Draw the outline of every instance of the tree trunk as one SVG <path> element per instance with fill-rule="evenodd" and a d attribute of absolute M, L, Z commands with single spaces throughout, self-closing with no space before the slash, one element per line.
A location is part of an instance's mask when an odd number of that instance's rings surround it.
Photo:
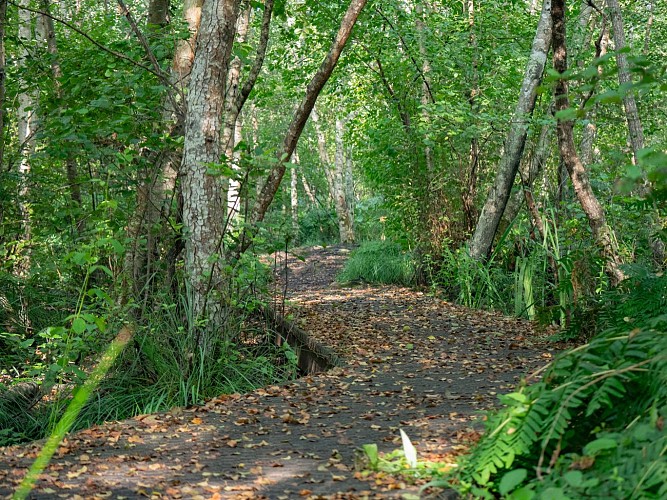
<path fill-rule="evenodd" d="M 545 0 L 524 77 L 518 103 L 513 116 L 502 157 L 499 164 L 497 175 L 478 220 L 469 248 L 470 254 L 473 258 L 480 260 L 485 258 L 489 255 L 498 226 L 510 195 L 523 151 L 529 123 L 535 104 L 538 87 L 541 81 L 551 40 L 551 7 L 550 0 Z"/>
<path fill-rule="evenodd" d="M 649 16 L 647 21 L 644 39 L 643 55 L 647 55 L 649 51 L 651 36 L 651 31 L 654 20 L 654 5 L 652 0 L 648 0 L 647 9 Z"/>
<path fill-rule="evenodd" d="M 320 123 L 320 118 L 316 106 L 314 106 L 310 116 L 315 129 L 317 141 L 317 147 L 318 153 L 329 189 L 329 193 L 332 200 L 336 200 L 336 186 L 331 162 L 326 145 L 326 139 Z"/>
<path fill-rule="evenodd" d="M 298 179 L 297 164 L 299 163 L 297 151 L 294 152 L 294 163 L 290 170 L 290 194 L 291 208 L 292 230 L 294 234 L 295 241 L 298 240 L 299 230 L 298 203 Z"/>
<path fill-rule="evenodd" d="M 537 144 L 529 161 L 525 162 L 523 167 L 519 173 L 522 183 L 522 189 L 514 194 L 509 200 L 503 215 L 503 226 L 507 227 L 518 215 L 525 197 L 524 190 L 532 190 L 534 182 L 542 173 L 551 151 L 551 143 L 553 135 L 553 126 L 549 124 L 544 124 L 541 129 Z"/>
<path fill-rule="evenodd" d="M 463 210 L 465 215 L 466 237 L 474 230 L 474 222 L 477 218 L 475 203 L 475 199 L 477 190 L 477 181 L 480 155 L 478 138 L 475 134 L 471 140 L 468 161 L 467 171 L 463 188 L 462 199 Z M 471 113 L 476 123 L 479 110 L 479 106 L 477 102 L 477 96 L 480 92 L 479 87 L 478 62 L 478 45 L 475 30 L 475 7 L 474 0 L 466 0 L 465 6 L 468 18 L 469 38 L 468 45 L 472 53 L 472 72 L 468 99 Z"/>
<path fill-rule="evenodd" d="M 169 21 L 169 6 L 170 0 L 150 0 L 149 4 L 147 24 L 148 24 L 148 28 L 153 30 L 168 25 Z"/>
<path fill-rule="evenodd" d="M 338 221 L 339 231 L 339 238 L 341 243 L 351 243 L 355 242 L 353 211 L 353 202 L 349 188 L 346 189 L 346 171 L 348 167 L 344 142 L 345 123 L 357 113 L 350 113 L 345 119 L 337 119 L 335 123 L 335 142 L 334 159 L 332 163 L 326 147 L 326 139 L 315 107 L 311 114 L 316 133 L 318 151 L 329 189 L 330 198 L 333 202 Z"/>
<path fill-rule="evenodd" d="M 433 102 L 433 97 L 430 90 L 430 76 L 431 68 L 426 49 L 425 40 L 426 25 L 423 18 L 424 14 L 422 4 L 418 2 L 415 6 L 416 23 L 416 27 L 419 43 L 419 50 L 422 61 L 422 70 L 423 76 L 421 98 L 421 112 L 424 123 L 428 126 L 431 122 L 431 118 L 427 108 L 428 105 Z M 427 173 L 430 179 L 434 172 L 434 166 L 433 149 L 428 144 L 424 146 L 424 153 L 426 164 Z"/>
<path fill-rule="evenodd" d="M 0 170 L 4 170 L 4 157 L 5 135 L 5 110 L 6 88 L 5 84 L 6 76 L 5 34 L 7 7 L 7 0 L 0 0 Z"/>
<path fill-rule="evenodd" d="M 312 205 L 316 205 L 317 201 L 314 194 L 312 189 L 307 181 L 305 176 L 302 171 L 301 176 L 301 182 L 305 192 L 308 198 Z"/>
<path fill-rule="evenodd" d="M 285 163 L 290 159 L 309 116 L 322 89 L 328 80 L 352 31 L 357 19 L 367 0 L 352 0 L 343 18 L 338 32 L 327 55 L 319 68 L 309 83 L 303 100 L 296 111 L 291 122 L 278 155 L 278 162 L 270 171 L 250 215 L 249 222 L 251 226 L 262 221 L 279 187 L 286 169 Z M 237 251 L 237 255 L 245 251 L 252 242 L 247 227 L 243 231 Z"/>
<path fill-rule="evenodd" d="M 129 219 L 127 232 L 130 243 L 125 255 L 125 277 L 128 282 L 125 291 L 132 291 L 137 301 L 141 300 L 145 307 L 148 303 L 153 292 L 150 286 L 156 276 L 160 247 L 172 244 L 173 251 L 168 251 L 167 268 L 175 268 L 176 248 L 180 248 L 180 244 L 166 241 L 171 229 L 165 228 L 165 222 L 169 217 L 175 189 L 178 165 L 181 160 L 180 151 L 168 147 L 158 151 L 146 151 L 144 162 L 147 166 L 138 173 L 136 192 L 136 209 Z M 173 98 L 165 98 L 163 102 L 162 119 L 161 126 L 165 127 L 165 132 L 173 137 L 182 135 L 184 112 L 180 102 Z M 164 6 L 165 0 L 150 0 L 147 30 L 155 31 L 154 36 L 159 36 L 158 28 L 168 24 L 168 9 Z M 195 38 L 201 12 L 192 1 L 188 1 L 186 5 L 189 17 L 188 22 L 191 29 L 191 39 Z M 180 70 L 189 72 L 191 68 L 186 68 L 187 60 L 181 61 L 179 51 L 184 50 L 180 45 L 188 41 L 181 41 L 175 52 L 173 60 L 174 68 L 180 63 Z M 176 84 L 181 77 L 176 70 L 172 69 L 170 80 Z"/>
<path fill-rule="evenodd" d="M 193 66 L 190 78 L 185 125 L 183 158 L 181 166 L 183 205 L 183 232 L 185 240 L 185 271 L 193 321 L 208 319 L 207 332 L 215 332 L 222 323 L 223 310 L 220 297 L 211 296 L 212 290 L 220 290 L 223 278 L 219 263 L 221 258 L 224 214 L 224 190 L 219 176 L 209 174 L 209 169 L 220 162 L 224 151 L 221 135 L 222 131 L 229 63 L 235 32 L 240 0 L 207 0 L 203 5 Z M 206 335 L 199 335 L 200 346 L 205 341 Z"/>
<path fill-rule="evenodd" d="M 352 208 L 353 200 L 349 198 L 348 190 L 346 190 L 346 174 L 347 162 L 344 143 L 345 123 L 353 116 L 353 112 L 345 118 L 336 120 L 336 128 L 335 143 L 336 147 L 334 159 L 334 174 L 335 196 L 334 200 L 339 224 L 339 234 L 340 242 L 346 244 L 355 242 L 354 225 L 354 221 Z"/>
<path fill-rule="evenodd" d="M 607 4 L 612 23 L 614 44 L 615 48 L 619 83 L 621 87 L 630 86 L 632 83 L 627 55 L 623 50 L 626 46 L 622 15 L 618 0 L 607 0 Z M 637 162 L 637 152 L 644 147 L 644 140 L 643 131 L 633 91 L 628 88 L 624 95 L 623 100 L 625 110 L 630 142 L 632 148 L 633 158 L 633 164 Z"/>
<path fill-rule="evenodd" d="M 601 250 L 602 255 L 606 262 L 605 269 L 613 286 L 617 285 L 625 278 L 620 268 L 620 261 L 616 247 L 616 240 L 613 231 L 607 224 L 604 211 L 592 190 L 587 172 L 576 151 L 573 133 L 573 120 L 557 119 L 557 135 L 561 157 L 571 179 L 575 193 L 588 219 L 594 237 Z M 562 75 L 567 69 L 567 52 L 565 40 L 565 15 L 564 0 L 552 0 L 553 57 L 554 69 Z M 567 79 L 561 79 L 556 82 L 555 93 L 555 108 L 557 113 L 569 109 L 568 84 Z"/>
<path fill-rule="evenodd" d="M 175 82 L 180 84 L 182 88 L 186 88 L 192 66 L 194 61 L 195 49 L 199 27 L 201 20 L 201 13 L 204 0 L 184 0 L 183 7 L 183 15 L 188 27 L 190 34 L 188 39 L 178 41 L 174 55 L 172 68 Z"/>
<path fill-rule="evenodd" d="M 239 90 L 239 84 L 242 65 L 241 59 L 237 56 L 232 59 L 230 65 L 225 106 L 225 117 L 222 135 L 222 144 L 224 145 L 226 162 L 237 175 L 229 177 L 226 195 L 226 199 L 228 215 L 226 220 L 230 221 L 235 219 L 239 210 L 240 182 L 237 177 L 240 168 L 235 151 L 235 147 L 242 139 L 240 118 L 238 113 L 233 109 Z M 236 40 L 240 43 L 245 43 L 249 28 L 252 7 L 249 3 L 238 17 L 236 31 Z"/>
<path fill-rule="evenodd" d="M 20 160 L 18 172 L 19 178 L 19 197 L 18 202 L 22 228 L 21 238 L 25 245 L 22 256 L 15 269 L 17 276 L 26 277 L 30 268 L 30 255 L 29 244 L 32 234 L 32 228 L 31 211 L 29 202 L 30 196 L 29 180 L 31 167 L 31 158 L 34 148 L 34 128 L 37 117 L 35 109 L 36 105 L 36 100 L 30 86 L 30 81 L 20 75 L 26 73 L 28 66 L 28 60 L 31 56 L 28 51 L 27 47 L 31 46 L 33 39 L 33 18 L 32 13 L 21 7 L 29 7 L 29 0 L 20 0 L 18 14 L 19 20 L 18 33 L 19 47 L 18 66 L 23 69 L 19 73 L 19 86 L 17 118 L 18 140 L 20 151 Z"/>

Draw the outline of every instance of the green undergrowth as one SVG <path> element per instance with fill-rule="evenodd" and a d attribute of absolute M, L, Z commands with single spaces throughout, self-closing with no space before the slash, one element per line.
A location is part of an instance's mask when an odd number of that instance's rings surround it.
<path fill-rule="evenodd" d="M 276 347 L 272 327 L 259 312 L 268 299 L 267 285 L 270 271 L 255 258 L 245 257 L 230 273 L 228 289 L 224 291 L 226 308 L 224 323 L 202 343 L 197 332 L 207 330 L 204 323 L 191 321 L 187 299 L 182 296 L 175 300 L 169 291 L 156 290 L 149 305 L 131 301 L 123 308 L 100 286 L 86 284 L 97 264 L 82 263 L 84 281 L 77 300 L 76 294 L 63 308 L 66 312 L 53 327 L 33 320 L 31 329 L 19 327 L 12 317 L 5 321 L 5 332 L 0 337 L 2 384 L 0 388 L 0 446 L 40 439 L 51 434 L 78 389 L 87 380 L 92 366 L 124 322 L 133 324 L 134 335 L 104 379 L 100 380 L 90 397 L 81 407 L 71 428 L 76 430 L 107 421 L 119 420 L 142 414 L 195 405 L 222 394 L 247 392 L 257 388 L 290 380 L 298 376 L 296 355 L 287 343 Z M 30 304 L 42 304 L 43 294 L 23 286 L 23 302 Z M 4 311 L 18 317 L 18 299 L 14 299 L 15 293 L 5 292 L 9 304 Z"/>
<path fill-rule="evenodd" d="M 338 275 L 337 280 L 342 284 L 359 283 L 384 284 L 393 284 L 407 286 L 414 284 L 415 276 L 415 262 L 411 254 L 403 250 L 399 244 L 386 240 L 363 242 L 360 247 L 353 251 L 342 272 Z"/>
<path fill-rule="evenodd" d="M 667 498 L 667 347 L 667 279 L 660 275 L 636 271 L 619 290 L 606 293 L 598 311 L 597 321 L 601 331 L 586 344 L 562 353 L 543 373 L 540 380 L 523 385 L 515 392 L 501 396 L 502 409 L 489 415 L 484 436 L 463 461 L 455 474 L 443 477 L 439 484 L 453 485 L 463 493 L 476 498 L 494 498 L 498 495 L 512 499 L 641 498 Z"/>

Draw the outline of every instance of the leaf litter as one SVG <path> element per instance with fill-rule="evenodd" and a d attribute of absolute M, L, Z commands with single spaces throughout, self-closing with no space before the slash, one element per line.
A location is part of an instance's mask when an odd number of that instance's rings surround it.
<path fill-rule="evenodd" d="M 283 386 L 269 386 L 247 394 L 222 395 L 199 407 L 174 409 L 166 413 L 138 416 L 133 419 L 96 426 L 68 436 L 34 490 L 32 498 L 147 498 L 330 499 L 419 498 L 422 480 L 411 479 L 394 471 L 371 471 L 359 466 L 359 450 L 370 444 L 381 456 L 402 449 L 401 428 L 421 461 L 451 462 L 479 437 L 483 410 L 493 407 L 499 393 L 510 391 L 523 376 L 548 363 L 557 348 L 528 322 L 494 313 L 467 309 L 443 301 L 418 290 L 389 286 L 357 285 L 343 288 L 334 280 L 347 258 L 348 248 L 336 247 L 303 249 L 298 256 L 276 256 L 280 263 L 275 290 L 286 291 L 286 313 L 318 343 L 332 348 L 346 363 L 323 373 L 310 374 Z M 40 443 L 0 449 L 0 495 L 10 495 L 39 451 Z"/>

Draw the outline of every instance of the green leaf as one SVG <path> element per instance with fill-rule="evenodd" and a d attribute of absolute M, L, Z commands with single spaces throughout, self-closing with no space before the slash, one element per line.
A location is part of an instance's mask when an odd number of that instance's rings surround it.
<path fill-rule="evenodd" d="M 24 348 L 30 347 L 34 342 L 35 339 L 34 338 L 30 338 L 25 340 L 20 343 L 20 346 Z"/>
<path fill-rule="evenodd" d="M 502 478 L 499 485 L 499 491 L 502 495 L 506 495 L 511 492 L 526 479 L 527 475 L 527 470 L 522 468 L 513 470 L 505 474 Z"/>
<path fill-rule="evenodd" d="M 508 498 L 512 500 L 531 500 L 535 497 L 536 493 L 528 485 L 527 487 L 523 487 L 516 490 L 511 493 Z"/>
<path fill-rule="evenodd" d="M 72 325 L 72 329 L 75 333 L 80 334 L 84 332 L 86 328 L 86 323 L 82 318 L 78 317 L 73 320 Z"/>
<path fill-rule="evenodd" d="M 616 448 L 618 444 L 615 439 L 607 438 L 599 438 L 587 444 L 584 448 L 584 453 L 587 455 L 594 455 L 602 451 Z"/>
<path fill-rule="evenodd" d="M 573 108 L 566 108 L 568 109 L 561 110 L 555 113 L 555 119 L 562 121 L 568 121 L 576 119 L 578 115 L 577 109 Z"/>
<path fill-rule="evenodd" d="M 527 399 L 526 395 L 522 393 L 518 392 L 513 392 L 515 393 L 510 393 L 505 395 L 506 398 L 509 398 L 517 401 L 521 403 L 526 403 Z"/>
<path fill-rule="evenodd" d="M 562 488 L 551 487 L 546 489 L 541 493 L 540 498 L 542 500 L 570 500 L 570 497 L 567 496 Z"/>
<path fill-rule="evenodd" d="M 379 458 L 377 444 L 373 443 L 374 444 L 365 444 L 361 447 L 368 458 L 370 467 L 374 468 L 377 466 Z"/>
<path fill-rule="evenodd" d="M 563 476 L 565 481 L 571 486 L 575 488 L 581 487 L 583 483 L 583 473 L 578 470 L 574 470 L 568 472 Z"/>

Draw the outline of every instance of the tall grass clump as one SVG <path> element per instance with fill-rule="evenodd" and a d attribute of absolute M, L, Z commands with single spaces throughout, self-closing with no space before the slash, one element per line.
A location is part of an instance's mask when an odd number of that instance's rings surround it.
<path fill-rule="evenodd" d="M 342 272 L 338 275 L 337 280 L 341 283 L 347 284 L 353 283 L 394 284 L 408 286 L 414 284 L 415 274 L 415 263 L 411 254 L 403 250 L 399 244 L 387 240 L 364 242 L 360 247 L 353 251 Z"/>

